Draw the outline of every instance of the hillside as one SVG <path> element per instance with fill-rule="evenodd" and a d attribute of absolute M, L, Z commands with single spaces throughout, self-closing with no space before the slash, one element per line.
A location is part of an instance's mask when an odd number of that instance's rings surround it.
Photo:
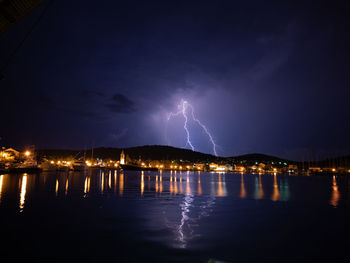
<path fill-rule="evenodd" d="M 94 158 L 118 160 L 122 149 L 131 159 L 154 160 L 180 160 L 192 162 L 224 162 L 249 165 L 252 165 L 256 163 L 267 163 L 276 165 L 295 164 L 301 165 L 305 167 L 309 166 L 332 167 L 337 167 L 341 166 L 346 167 L 350 166 L 350 156 L 347 156 L 324 160 L 316 162 L 298 162 L 268 155 L 256 153 L 230 157 L 218 157 L 208 154 L 198 152 L 187 149 L 173 147 L 169 146 L 153 145 L 148 145 L 144 146 L 140 146 L 127 148 L 106 148 L 102 147 L 93 149 L 83 150 L 46 149 L 38 150 L 37 153 L 39 159 L 45 158 L 52 159 L 59 159 L 72 158 L 76 159 L 83 158 L 91 158 L 93 153 Z"/>
<path fill-rule="evenodd" d="M 193 162 L 206 161 L 224 160 L 227 158 L 220 157 L 216 157 L 212 155 L 193 151 L 187 149 L 177 148 L 169 146 L 151 145 L 153 146 L 142 146 L 126 148 L 123 148 L 125 154 L 129 155 L 131 159 L 154 160 L 185 160 Z M 109 148 L 99 147 L 101 148 L 90 149 L 85 151 L 83 150 L 75 150 L 53 149 L 45 149 L 37 151 L 39 159 L 44 158 L 51 158 L 55 159 L 64 158 L 84 158 L 84 154 L 86 158 L 91 158 L 92 154 L 94 158 L 109 159 L 119 159 L 120 154 L 123 149 L 117 148 Z"/>
<path fill-rule="evenodd" d="M 297 163 L 297 162 L 273 156 L 262 154 L 256 153 L 252 153 L 254 154 L 248 154 L 237 156 L 227 158 L 230 159 L 235 163 L 243 162 L 247 164 L 262 163 L 270 163 L 272 162 L 276 164 L 281 163 L 285 163 L 290 164 Z"/>

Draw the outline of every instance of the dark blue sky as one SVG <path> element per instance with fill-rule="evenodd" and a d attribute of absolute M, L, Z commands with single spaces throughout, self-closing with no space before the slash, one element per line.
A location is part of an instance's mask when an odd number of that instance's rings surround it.
<path fill-rule="evenodd" d="M 318 158 L 350 153 L 349 99 L 350 95 L 350 44 L 348 11 L 344 5 L 325 1 L 313 3 L 307 1 L 297 4 L 291 1 L 205 1 L 54 1 L 43 18 L 3 73 L 5 77 L 0 83 L 2 120 L 0 129 L 1 143 L 18 147 L 33 144 L 40 148 L 87 148 L 100 146 L 123 147 L 150 144 L 167 144 L 179 147 L 186 146 L 186 134 L 183 128 L 184 119 L 180 116 L 167 121 L 168 113 L 176 111 L 181 99 L 185 99 L 194 106 L 196 116 L 206 125 L 218 146 L 218 155 L 227 156 L 255 152 L 270 154 L 293 159 Z M 43 10 L 45 4 L 0 37 L 0 57 L 2 64 Z M 189 121 L 189 130 L 196 150 L 211 153 L 212 149 L 208 138 L 193 121 Z"/>

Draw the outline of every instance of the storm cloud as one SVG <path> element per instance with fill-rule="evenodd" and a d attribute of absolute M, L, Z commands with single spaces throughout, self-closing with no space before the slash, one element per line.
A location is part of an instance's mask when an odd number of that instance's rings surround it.
<path fill-rule="evenodd" d="M 80 148 L 94 141 L 94 145 L 123 147 L 147 144 L 168 144 L 179 147 L 186 147 L 186 137 L 181 116 L 168 121 L 167 117 L 170 112 L 177 112 L 181 98 L 189 101 L 194 107 L 196 115 L 209 129 L 218 145 L 218 154 L 226 156 L 255 152 L 270 154 L 292 159 L 307 159 L 306 152 L 318 152 L 327 157 L 350 152 L 350 125 L 348 121 L 349 105 L 346 99 L 350 96 L 350 51 L 350 37 L 346 29 L 349 19 L 345 8 L 330 1 L 297 3 L 293 1 L 253 1 L 247 2 L 227 1 L 98 1 L 63 1 L 54 2 L 42 21 L 27 40 L 4 74 L 5 78 L 1 80 L 2 98 L 1 111 L 11 113 L 3 115 L 1 134 L 3 143 L 14 147 L 32 143 L 40 147 L 63 147 Z M 5 59 L 40 13 L 40 8 L 0 37 L 0 58 Z M 192 138 L 198 151 L 211 152 L 210 141 L 189 122 Z M 22 122 L 13 122 L 14 117 Z M 28 127 L 24 135 L 23 126 Z"/>
<path fill-rule="evenodd" d="M 136 111 L 134 102 L 132 101 L 124 95 L 118 93 L 113 95 L 110 101 L 106 106 L 109 109 L 114 113 L 132 113 Z"/>

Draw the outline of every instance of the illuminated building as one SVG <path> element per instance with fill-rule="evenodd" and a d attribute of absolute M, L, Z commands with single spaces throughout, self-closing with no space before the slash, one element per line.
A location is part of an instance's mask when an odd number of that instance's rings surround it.
<path fill-rule="evenodd" d="M 203 171 L 205 167 L 205 164 L 203 163 L 195 163 L 194 166 L 195 169 L 198 170 Z"/>
<path fill-rule="evenodd" d="M 210 171 L 211 170 L 217 170 L 215 169 L 219 166 L 217 164 L 212 162 L 212 163 L 209 164 Z"/>
<path fill-rule="evenodd" d="M 312 172 L 321 172 L 321 168 L 319 167 L 309 167 L 309 171 Z"/>
<path fill-rule="evenodd" d="M 125 163 L 126 165 L 125 160 L 125 155 L 123 149 L 120 155 L 120 164 L 124 165 Z"/>
<path fill-rule="evenodd" d="M 0 160 L 3 161 L 14 161 L 15 159 L 20 157 L 20 153 L 17 151 L 11 148 L 5 149 L 4 147 L 0 152 Z"/>

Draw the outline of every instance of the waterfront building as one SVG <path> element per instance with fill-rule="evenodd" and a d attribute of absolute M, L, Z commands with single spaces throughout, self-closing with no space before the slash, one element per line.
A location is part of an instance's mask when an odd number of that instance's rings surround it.
<path fill-rule="evenodd" d="M 154 167 L 159 168 L 161 164 L 158 160 L 154 160 L 150 162 L 149 165 L 150 167 Z"/>
<path fill-rule="evenodd" d="M 309 171 L 312 172 L 321 172 L 322 171 L 320 167 L 309 167 Z"/>
<path fill-rule="evenodd" d="M 290 164 L 289 166 L 288 164 L 288 171 L 289 173 L 293 173 L 293 174 L 298 172 L 298 166 L 294 164 Z"/>
<path fill-rule="evenodd" d="M 245 172 L 246 170 L 246 168 L 244 166 L 240 165 L 236 165 L 234 170 L 236 171 L 234 172 Z"/>
<path fill-rule="evenodd" d="M 202 171 L 203 171 L 205 167 L 205 163 L 195 163 L 193 166 L 195 170 Z"/>
<path fill-rule="evenodd" d="M 262 163 L 259 163 L 258 168 L 259 171 L 264 171 L 265 170 L 266 164 Z"/>
<path fill-rule="evenodd" d="M 126 164 L 125 159 L 125 154 L 123 150 L 122 151 L 120 155 L 120 164 L 122 164 L 122 165 Z"/>
<path fill-rule="evenodd" d="M 218 166 L 219 165 L 213 162 L 209 164 L 209 170 L 213 171 L 217 169 Z"/>
<path fill-rule="evenodd" d="M 20 157 L 20 152 L 17 151 L 12 148 L 7 148 L 9 149 L 3 148 L 0 153 L 0 160 L 4 162 L 10 162 L 14 161 Z"/>

